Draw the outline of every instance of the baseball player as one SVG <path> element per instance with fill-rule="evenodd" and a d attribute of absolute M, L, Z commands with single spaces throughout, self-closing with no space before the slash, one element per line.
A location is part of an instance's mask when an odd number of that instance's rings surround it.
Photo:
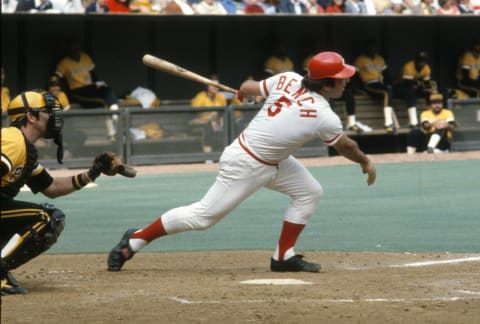
<path fill-rule="evenodd" d="M 375 98 L 383 98 L 384 114 L 384 124 L 385 130 L 389 133 L 395 132 L 392 114 L 393 115 L 392 101 L 393 93 L 392 87 L 386 80 L 386 75 L 387 65 L 384 58 L 380 55 L 378 47 L 374 44 L 370 44 L 367 48 L 366 53 L 362 54 L 355 59 L 354 64 L 356 67 L 362 83 L 362 88 L 371 96 Z"/>
<path fill-rule="evenodd" d="M 117 111 L 119 108 L 117 98 L 112 89 L 105 81 L 98 80 L 95 70 L 95 64 L 92 59 L 88 54 L 81 50 L 80 43 L 76 41 L 69 42 L 68 55 L 61 59 L 57 65 L 55 73 L 58 77 L 64 80 L 67 84 L 72 101 L 76 101 L 86 108 L 92 108 L 105 107 L 112 111 Z M 118 119 L 118 115 L 113 115 L 112 118 L 106 118 L 106 124 L 108 137 L 111 141 L 115 141 L 116 132 L 116 128 L 115 124 Z"/>
<path fill-rule="evenodd" d="M 420 128 L 416 128 L 412 129 L 407 138 L 407 153 L 412 154 L 418 151 L 423 151 L 427 150 L 428 153 L 439 153 L 448 151 L 450 149 L 452 134 L 456 126 L 454 114 L 449 110 L 443 107 L 443 98 L 442 94 L 436 93 L 429 96 L 430 106 L 420 114 Z"/>
<path fill-rule="evenodd" d="M 376 177 L 376 170 L 374 164 L 359 148 L 355 142 L 343 133 L 341 121 L 329 105 L 329 99 L 341 96 L 347 81 L 355 72 L 355 67 L 345 64 L 342 56 L 334 52 L 321 52 L 312 57 L 308 65 L 308 74 L 304 77 L 294 72 L 281 73 L 260 81 L 246 80 L 240 87 L 239 96 L 246 97 L 262 96 L 266 99 L 264 105 L 242 133 L 224 150 L 219 162 L 219 172 L 215 182 L 201 200 L 192 204 L 169 210 L 148 226 L 140 230 L 130 229 L 125 232 L 120 241 L 111 251 L 108 257 L 108 271 L 119 271 L 127 260 L 131 259 L 135 253 L 156 238 L 191 230 L 204 230 L 214 225 L 254 192 L 263 187 L 288 195 L 291 201 L 284 215 L 283 226 L 270 266 L 271 271 L 282 272 L 298 271 L 317 272 L 321 269 L 319 264 L 306 261 L 294 251 L 296 241 L 315 210 L 323 194 L 322 186 L 298 160 L 291 155 L 306 142 L 319 137 L 325 144 L 333 147 L 341 154 L 353 161 L 359 163 L 364 173 L 368 174 L 367 184 L 372 186 Z"/>
<path fill-rule="evenodd" d="M 480 37 L 473 44 L 470 50 L 467 51 L 460 56 L 458 64 L 457 74 L 456 76 L 459 89 L 460 89 L 466 92 L 473 98 L 480 98 Z"/>
<path fill-rule="evenodd" d="M 90 170 L 71 177 L 63 177 L 53 178 L 49 173 L 37 160 L 37 152 L 34 143 L 41 138 L 52 138 L 58 146 L 57 159 L 61 164 L 63 157 L 62 130 L 63 124 L 62 118 L 58 113 L 62 108 L 57 98 L 47 92 L 26 91 L 15 97 L 10 103 L 7 110 L 12 126 L 1 129 L 1 150 L 0 171 L 1 183 L 0 192 L 1 198 L 0 219 L 1 223 L 0 234 L 1 262 L 0 266 L 1 294 L 5 295 L 26 293 L 26 290 L 19 286 L 10 271 L 20 266 L 49 249 L 57 240 L 65 225 L 65 214 L 50 203 L 40 204 L 16 200 L 15 197 L 25 183 L 35 193 L 40 192 L 50 198 L 54 198 L 71 193 L 80 189 L 90 182 L 95 180 L 102 172 L 110 172 L 114 157 L 111 153 L 101 153 L 96 157 Z"/>
<path fill-rule="evenodd" d="M 397 84 L 396 90 L 400 96 L 405 98 L 407 106 L 410 129 L 418 126 L 418 122 L 416 105 L 417 101 L 417 96 L 421 96 L 428 98 L 431 93 L 436 92 L 436 82 L 431 79 L 431 68 L 428 62 L 428 53 L 424 51 L 420 51 L 415 55 L 414 59 L 409 61 L 404 64 L 401 70 L 401 74 Z"/>

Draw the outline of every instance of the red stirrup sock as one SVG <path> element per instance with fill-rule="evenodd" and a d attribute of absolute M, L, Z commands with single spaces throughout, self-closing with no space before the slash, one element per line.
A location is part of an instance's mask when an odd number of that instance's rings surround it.
<path fill-rule="evenodd" d="M 136 232 L 131 235 L 130 239 L 134 239 L 137 238 L 142 239 L 148 242 L 148 243 L 157 238 L 167 235 L 160 217 L 152 223 L 146 227 Z"/>
<path fill-rule="evenodd" d="M 296 224 L 284 221 L 281 234 L 279 239 L 277 248 L 279 253 L 278 255 L 279 261 L 283 261 L 286 251 L 294 247 L 299 236 L 306 224 Z"/>

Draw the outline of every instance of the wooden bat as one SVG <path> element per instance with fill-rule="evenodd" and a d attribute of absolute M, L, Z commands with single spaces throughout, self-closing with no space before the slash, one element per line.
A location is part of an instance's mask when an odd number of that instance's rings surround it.
<path fill-rule="evenodd" d="M 237 90 L 222 84 L 181 67 L 174 64 L 168 61 L 159 58 L 152 55 L 147 54 L 143 56 L 143 63 L 147 66 L 170 74 L 176 76 L 190 80 L 196 82 L 217 87 L 222 90 L 236 94 Z"/>

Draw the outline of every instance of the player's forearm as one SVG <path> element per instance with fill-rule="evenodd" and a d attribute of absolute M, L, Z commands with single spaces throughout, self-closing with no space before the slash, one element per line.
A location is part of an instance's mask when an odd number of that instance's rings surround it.
<path fill-rule="evenodd" d="M 51 185 L 42 192 L 45 195 L 50 198 L 55 198 L 69 194 L 76 190 L 80 189 L 91 181 L 86 172 L 84 172 L 72 177 L 71 176 L 65 177 L 59 177 L 55 178 Z"/>
<path fill-rule="evenodd" d="M 354 162 L 364 165 L 370 163 L 369 158 L 361 151 L 356 142 L 345 135 L 343 135 L 340 139 L 334 146 L 338 153 L 342 155 L 346 158 Z"/>

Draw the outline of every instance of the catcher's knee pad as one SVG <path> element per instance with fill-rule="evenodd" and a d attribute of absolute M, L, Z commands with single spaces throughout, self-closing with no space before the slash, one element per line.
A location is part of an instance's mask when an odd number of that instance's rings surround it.
<path fill-rule="evenodd" d="M 46 251 L 57 241 L 65 226 L 65 216 L 62 211 L 49 204 L 44 204 L 40 213 L 39 221 L 26 227 L 22 233 L 17 233 L 12 236 L 9 241 L 2 250 L 2 269 L 8 271 L 14 269 Z"/>

